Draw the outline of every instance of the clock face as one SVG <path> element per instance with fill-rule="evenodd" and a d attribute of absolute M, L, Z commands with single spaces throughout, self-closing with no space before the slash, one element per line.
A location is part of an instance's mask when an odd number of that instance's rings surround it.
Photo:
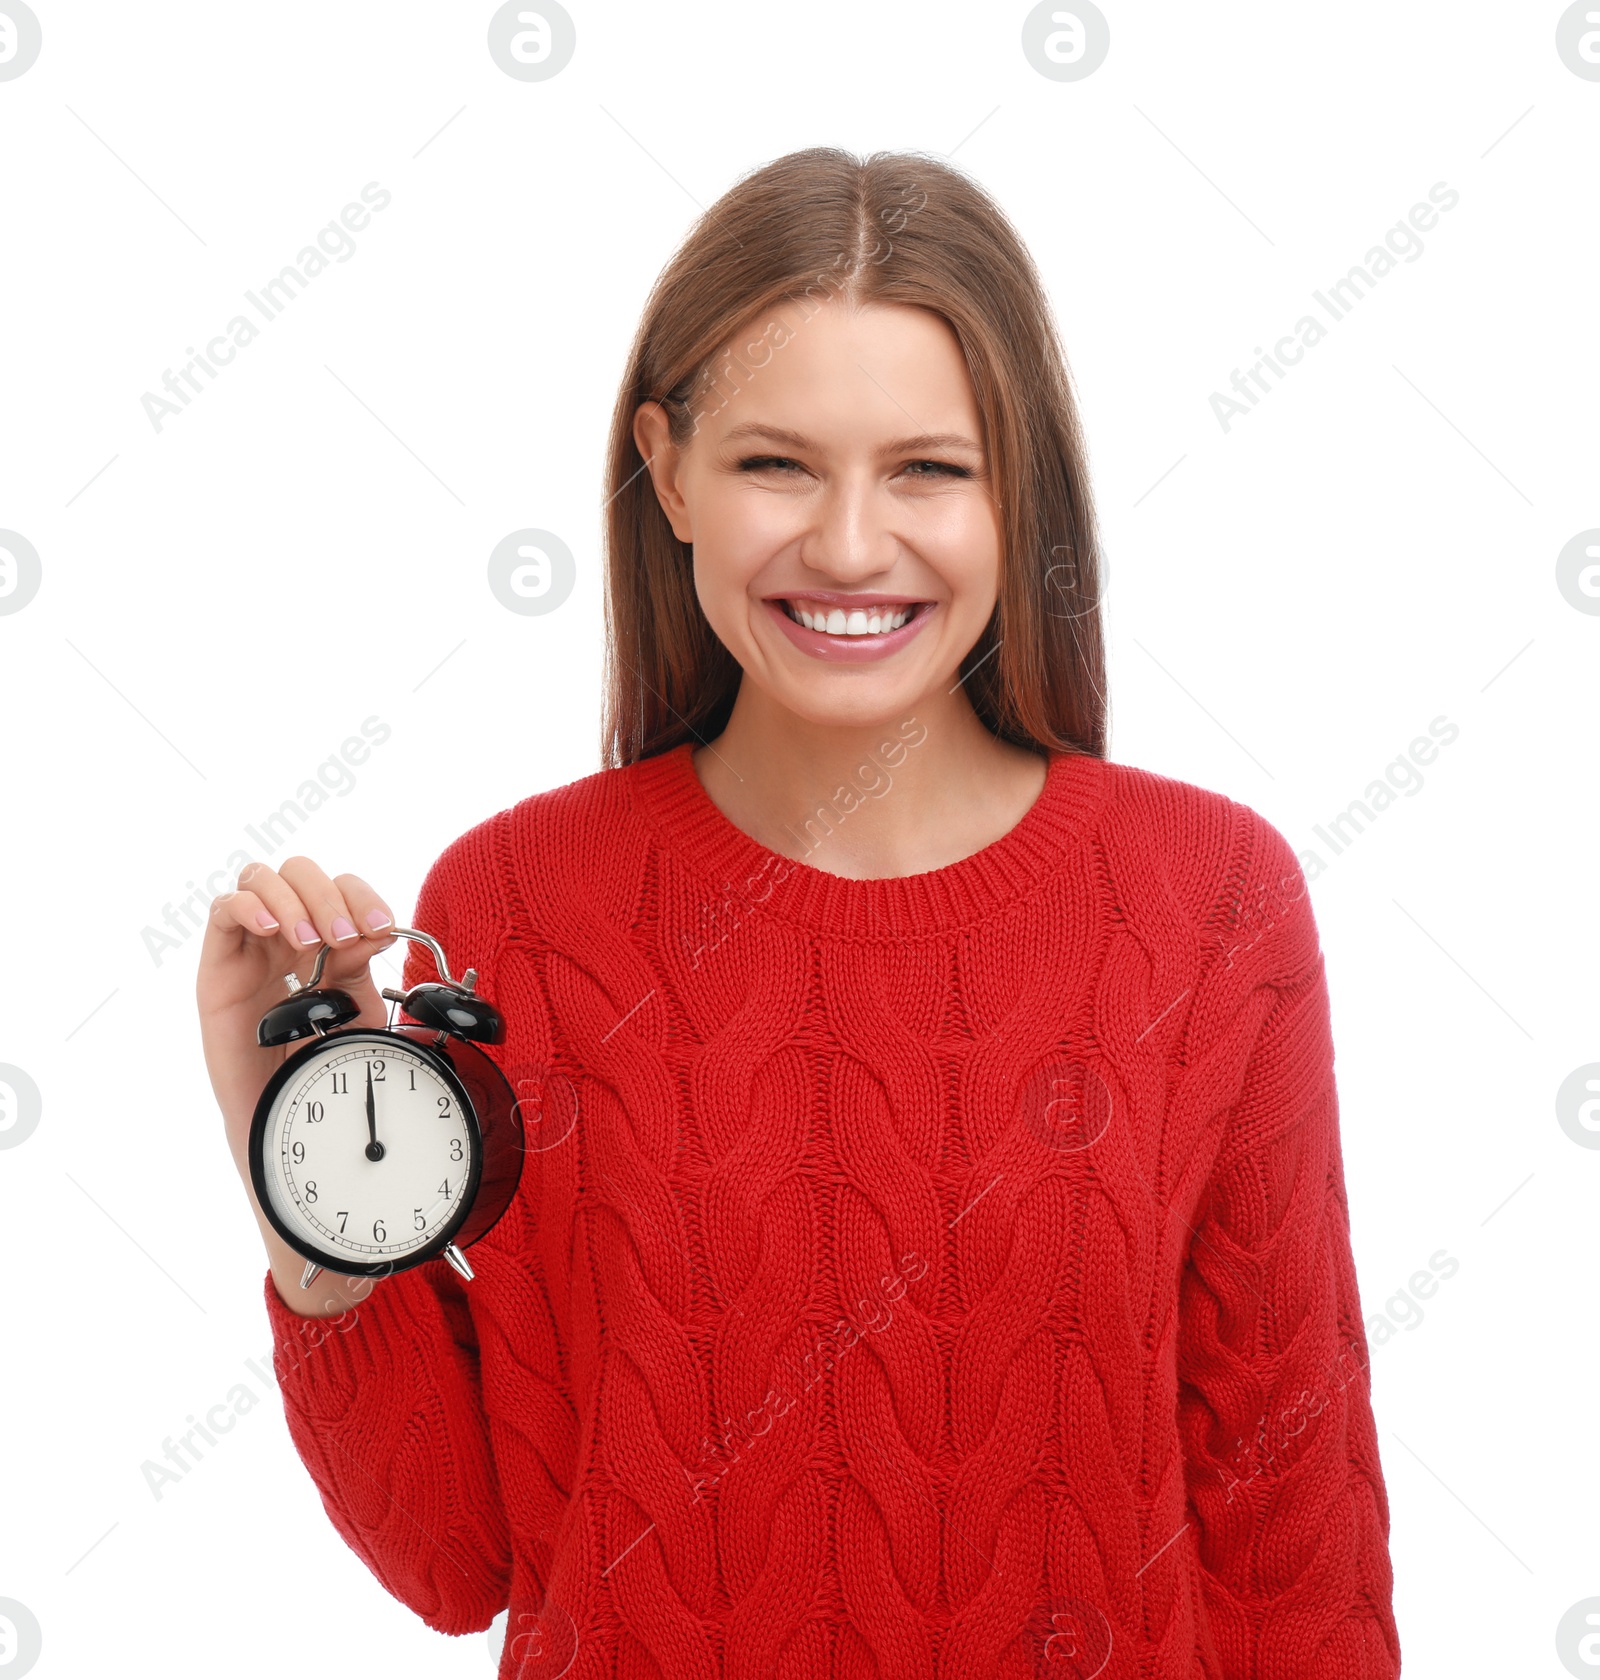
<path fill-rule="evenodd" d="M 476 1141 L 459 1086 L 431 1059 L 401 1041 L 352 1033 L 339 1035 L 293 1070 L 272 1101 L 261 1143 L 261 1166 L 272 1210 L 303 1245 L 324 1252 L 336 1270 L 342 1262 L 366 1267 L 407 1256 L 430 1245 L 458 1223 L 477 1170 Z"/>

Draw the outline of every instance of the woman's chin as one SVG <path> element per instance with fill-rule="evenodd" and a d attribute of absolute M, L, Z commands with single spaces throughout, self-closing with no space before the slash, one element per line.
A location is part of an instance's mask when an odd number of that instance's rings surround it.
<path fill-rule="evenodd" d="M 831 675 L 802 682 L 784 682 L 769 694 L 790 713 L 814 727 L 849 732 L 887 728 L 893 731 L 908 715 L 932 715 L 936 686 L 885 679 L 885 674 L 869 674 L 858 668 L 844 668 L 848 675 Z"/>

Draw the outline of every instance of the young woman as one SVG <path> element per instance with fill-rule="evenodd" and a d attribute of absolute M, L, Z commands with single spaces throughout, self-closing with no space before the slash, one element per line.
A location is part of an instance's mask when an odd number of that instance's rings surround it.
<path fill-rule="evenodd" d="M 741 182 L 703 217 L 651 293 L 616 405 L 609 460 L 607 768 L 502 811 L 452 842 L 426 876 L 414 915 L 508 1018 L 499 1059 L 522 1096 L 530 1147 L 510 1210 L 472 1250 L 470 1284 L 438 1258 L 370 1285 L 329 1273 L 302 1290 L 302 1262 L 266 1225 L 266 1299 L 289 1430 L 335 1524 L 383 1585 L 441 1632 L 481 1630 L 509 1609 L 502 1677 L 1166 1677 L 1172 1680 L 1369 1680 L 1398 1673 L 1388 1529 L 1344 1191 L 1323 956 L 1296 853 L 1261 815 L 1221 795 L 1107 759 L 1096 534 L 1078 421 L 1043 288 L 1014 230 L 971 180 L 925 157 L 814 150 L 785 157 Z M 395 913 L 372 885 L 295 858 L 245 871 L 208 926 L 198 986 L 208 1062 L 240 1172 L 252 1106 L 283 1053 L 254 1046 L 256 1019 L 326 942 L 328 977 L 385 1020 L 367 967 Z M 408 943 L 407 985 L 434 974 Z"/>

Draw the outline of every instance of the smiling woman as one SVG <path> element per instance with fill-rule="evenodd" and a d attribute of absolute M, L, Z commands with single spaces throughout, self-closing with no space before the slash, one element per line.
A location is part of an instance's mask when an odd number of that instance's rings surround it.
<path fill-rule="evenodd" d="M 607 490 L 609 679 L 600 770 L 505 809 L 451 842 L 426 876 L 412 921 L 445 944 L 503 1016 L 529 1151 L 510 1207 L 472 1248 L 471 1279 L 432 1259 L 372 1285 L 325 1272 L 314 1291 L 266 1223 L 265 1297 L 288 1426 L 334 1524 L 387 1589 L 440 1631 L 465 1634 L 506 1615 L 501 1679 L 700 1680 L 1141 1676 L 1148 1680 L 1382 1680 L 1398 1673 L 1387 1521 L 1345 1196 L 1323 955 L 1296 853 L 1265 818 L 1223 795 L 1107 759 L 1098 548 L 1076 412 L 1043 287 L 1014 229 L 973 181 L 935 159 L 817 149 L 782 158 L 738 184 L 700 220 L 649 296 L 613 415 Z M 199 979 L 208 1062 L 236 1150 L 270 1067 L 248 1034 L 281 981 L 291 928 L 334 947 L 329 974 L 381 1023 L 367 960 L 392 941 L 393 911 L 366 882 L 291 858 L 214 914 Z M 381 1197 L 385 1160 L 350 1162 Z M 1237 939 L 1240 906 L 1272 905 Z"/>
<path fill-rule="evenodd" d="M 986 734 L 1035 749 L 1105 751 L 1104 653 L 1098 607 L 1100 557 L 1077 413 L 1063 354 L 1033 262 L 996 203 L 956 170 L 913 156 L 881 156 L 852 176 L 843 154 L 817 150 L 782 159 L 751 176 L 699 224 L 661 276 L 646 306 L 612 422 L 608 618 L 616 658 L 604 727 L 607 762 L 622 763 L 726 728 L 753 637 L 771 654 L 780 608 L 730 642 L 732 596 L 809 602 L 845 612 L 886 604 L 917 605 L 912 634 L 873 649 L 824 648 L 797 634 L 791 643 L 810 659 L 774 668 L 815 683 L 818 660 L 871 669 L 865 683 L 824 682 L 824 693 L 850 705 L 913 692 L 936 664 L 958 669 L 964 692 L 952 709 L 980 719 Z M 720 558 L 729 551 L 764 565 L 740 587 Z M 1056 552 L 1055 570 L 1031 561 Z"/>

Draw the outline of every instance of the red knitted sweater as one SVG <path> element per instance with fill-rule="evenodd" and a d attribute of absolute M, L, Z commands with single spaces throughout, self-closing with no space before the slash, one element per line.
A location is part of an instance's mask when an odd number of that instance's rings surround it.
<path fill-rule="evenodd" d="M 502 1678 L 954 1680 L 1048 1675 L 1067 1680 L 1374 1680 L 1399 1673 L 1388 1529 L 1343 1180 L 1324 966 L 1303 873 L 1287 840 L 1251 808 L 1185 783 L 1079 754 L 1052 755 L 1044 791 L 1011 832 L 957 864 L 906 878 L 851 880 L 766 850 L 721 815 L 682 748 L 522 800 L 451 843 L 425 879 L 415 917 L 508 1017 L 498 1059 L 523 1098 L 531 1142 L 517 1198 L 471 1254 L 470 1286 L 438 1258 L 383 1282 L 344 1320 L 301 1319 L 264 1283 L 288 1428 L 335 1525 L 387 1590 L 444 1633 L 480 1631 L 509 1606 Z M 844 789 L 802 832 L 816 837 L 868 797 Z M 433 976 L 414 945 L 406 983 Z"/>

